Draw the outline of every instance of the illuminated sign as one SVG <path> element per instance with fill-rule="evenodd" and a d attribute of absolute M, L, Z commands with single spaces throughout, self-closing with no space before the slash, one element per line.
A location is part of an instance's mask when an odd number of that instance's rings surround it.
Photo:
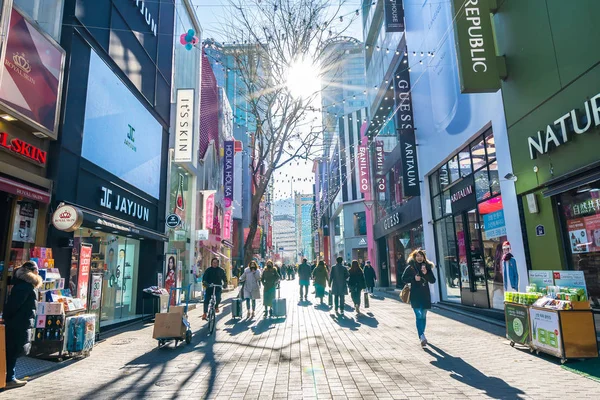
<path fill-rule="evenodd" d="M 9 141 L 9 137 L 7 133 L 3 132 L 0 132 L 0 148 L 13 152 L 27 159 L 37 163 L 45 166 L 47 161 L 47 152 L 40 149 L 20 139 L 14 138 Z"/>

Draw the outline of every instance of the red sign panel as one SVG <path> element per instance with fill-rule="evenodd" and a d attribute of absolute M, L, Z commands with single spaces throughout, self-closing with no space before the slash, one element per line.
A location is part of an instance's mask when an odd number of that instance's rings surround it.
<path fill-rule="evenodd" d="M 11 14 L 2 78 L 0 85 L 0 101 L 17 114 L 23 117 L 37 129 L 41 130 L 55 138 L 58 116 L 58 106 L 63 69 L 64 53 L 63 49 L 43 34 L 17 11 L 13 9 Z"/>
<path fill-rule="evenodd" d="M 223 238 L 226 239 L 231 239 L 231 220 L 232 212 L 231 210 L 227 210 L 224 214 L 223 223 Z"/>
<path fill-rule="evenodd" d="M 13 152 L 32 161 L 42 165 L 45 165 L 47 161 L 47 152 L 40 149 L 20 139 L 14 138 L 10 140 L 8 134 L 4 132 L 0 132 L 0 148 Z"/>
<path fill-rule="evenodd" d="M 78 273 L 77 288 L 77 297 L 81 299 L 83 303 L 87 305 L 88 289 L 90 268 L 91 264 L 92 252 L 92 246 L 88 245 L 82 244 L 80 248 L 79 267 Z"/>

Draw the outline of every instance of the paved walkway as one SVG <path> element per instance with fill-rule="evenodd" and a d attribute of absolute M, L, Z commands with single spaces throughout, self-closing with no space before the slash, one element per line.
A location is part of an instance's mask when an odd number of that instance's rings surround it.
<path fill-rule="evenodd" d="M 441 310 L 429 313 L 427 332 L 431 345 L 425 351 L 419 346 L 411 307 L 389 298 L 372 299 L 368 315 L 357 318 L 349 310 L 344 318 L 333 317 L 329 309 L 309 303 L 298 304 L 297 281 L 282 283 L 282 295 L 288 299 L 288 318 L 280 321 L 262 319 L 231 321 L 228 300 L 219 318 L 216 335 L 208 338 L 199 310 L 191 311 L 190 320 L 195 332 L 192 344 L 159 349 L 152 337 L 152 325 L 137 325 L 98 344 L 89 358 L 66 364 L 61 368 L 31 381 L 26 387 L 0 394 L 3 399 L 35 398 L 40 399 L 139 399 L 143 398 L 288 399 L 440 399 L 489 398 L 504 399 L 599 398 L 600 384 L 564 370 L 555 359 L 538 357 L 526 351 L 511 348 L 499 327 Z"/>

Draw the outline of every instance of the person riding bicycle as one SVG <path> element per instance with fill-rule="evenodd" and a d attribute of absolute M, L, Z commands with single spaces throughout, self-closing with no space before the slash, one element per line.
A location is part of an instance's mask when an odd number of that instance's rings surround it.
<path fill-rule="evenodd" d="M 203 309 L 204 312 L 202 317 L 203 321 L 207 319 L 207 315 L 209 304 L 214 290 L 216 299 L 215 312 L 219 313 L 219 306 L 221 299 L 222 287 L 210 287 L 211 284 L 216 285 L 221 285 L 226 287 L 227 283 L 227 277 L 224 269 L 219 266 L 219 259 L 214 257 L 211 261 L 211 267 L 206 269 L 204 273 L 202 282 L 205 290 Z"/>

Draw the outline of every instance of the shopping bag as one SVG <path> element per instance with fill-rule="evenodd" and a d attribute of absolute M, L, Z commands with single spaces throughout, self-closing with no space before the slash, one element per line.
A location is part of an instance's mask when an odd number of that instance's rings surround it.
<path fill-rule="evenodd" d="M 369 308 L 369 294 L 366 290 L 364 293 L 363 291 L 364 306 L 365 308 Z"/>
<path fill-rule="evenodd" d="M 405 284 L 400 294 L 400 297 L 401 301 L 408 304 L 410 301 L 410 291 L 411 289 L 410 284 Z"/>

